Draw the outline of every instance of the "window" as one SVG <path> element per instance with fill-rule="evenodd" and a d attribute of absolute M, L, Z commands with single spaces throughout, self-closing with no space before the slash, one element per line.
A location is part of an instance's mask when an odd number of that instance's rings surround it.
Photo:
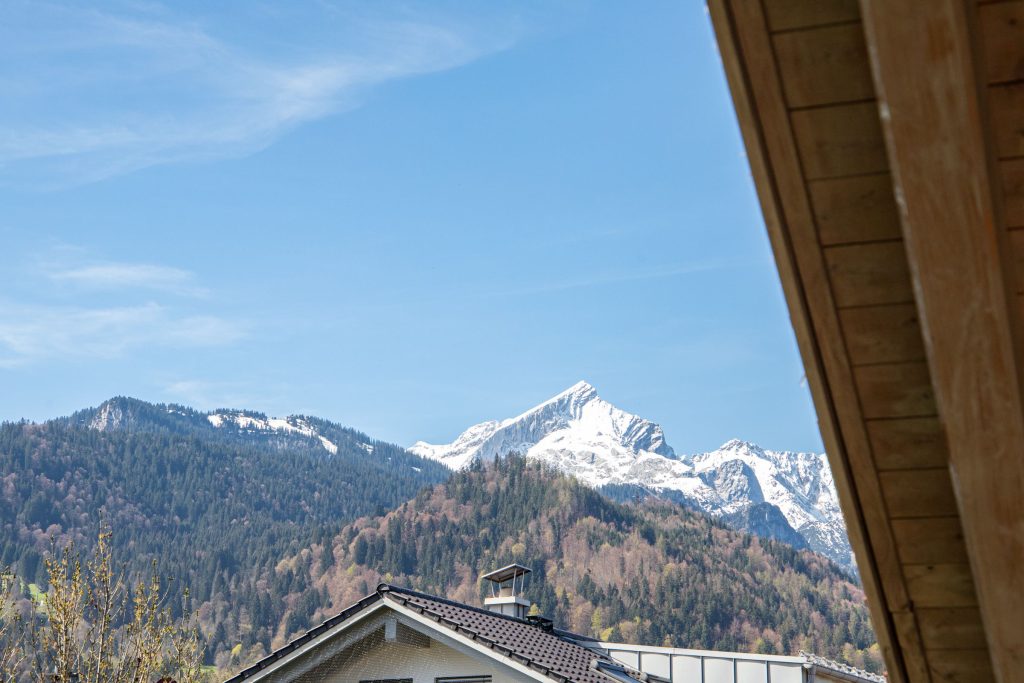
<path fill-rule="evenodd" d="M 413 678 L 390 678 L 388 679 L 378 679 L 360 680 L 359 683 L 413 683 Z"/>
<path fill-rule="evenodd" d="M 491 683 L 492 679 L 492 675 L 477 675 L 475 676 L 439 677 L 435 678 L 435 683 Z"/>

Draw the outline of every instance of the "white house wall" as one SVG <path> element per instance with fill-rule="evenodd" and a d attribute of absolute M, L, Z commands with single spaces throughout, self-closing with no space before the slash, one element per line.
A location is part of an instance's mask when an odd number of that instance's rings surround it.
<path fill-rule="evenodd" d="M 521 683 L 530 680 L 513 671 L 487 661 L 484 657 L 472 657 L 457 651 L 432 639 L 428 648 L 398 643 L 376 642 L 354 659 L 334 668 L 326 666 L 321 670 L 308 672 L 301 680 L 313 683 L 357 683 L 363 680 L 392 679 L 412 679 L 413 683 L 432 683 L 439 677 L 491 675 L 493 683 Z"/>

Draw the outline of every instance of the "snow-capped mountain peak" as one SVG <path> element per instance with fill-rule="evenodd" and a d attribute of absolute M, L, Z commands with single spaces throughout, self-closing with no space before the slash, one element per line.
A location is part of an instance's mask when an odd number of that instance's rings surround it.
<path fill-rule="evenodd" d="M 596 389 L 592 385 L 585 381 L 580 381 L 569 388 L 526 412 L 532 412 L 540 409 L 549 404 L 563 404 L 571 408 L 579 408 L 591 400 L 598 398 Z"/>
<path fill-rule="evenodd" d="M 732 439 L 714 451 L 677 457 L 659 425 L 622 410 L 599 397 L 595 388 L 583 381 L 513 418 L 483 422 L 469 428 L 449 444 L 430 444 L 420 440 L 408 449 L 413 453 L 438 460 L 455 470 L 466 467 L 476 460 L 489 460 L 513 452 L 544 461 L 592 486 L 631 485 L 679 500 L 714 516 L 737 520 L 753 506 L 774 505 L 789 525 L 815 549 L 850 567 L 852 558 L 830 471 L 823 454 L 770 451 L 747 441 Z"/>
<path fill-rule="evenodd" d="M 477 459 L 488 460 L 512 452 L 535 456 L 543 452 L 548 460 L 557 461 L 563 469 L 594 485 L 601 485 L 610 477 L 615 478 L 616 472 L 651 454 L 674 460 L 675 455 L 657 424 L 621 410 L 600 398 L 593 386 L 585 382 L 579 382 L 563 392 L 515 417 L 500 421 L 488 421 L 470 427 L 450 444 L 437 445 L 419 441 L 408 449 L 415 454 L 436 459 L 457 470 L 465 467 Z"/>

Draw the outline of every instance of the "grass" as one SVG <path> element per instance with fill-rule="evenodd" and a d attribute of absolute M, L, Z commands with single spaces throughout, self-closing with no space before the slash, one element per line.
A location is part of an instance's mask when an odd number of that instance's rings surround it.
<path fill-rule="evenodd" d="M 36 611 L 41 614 L 46 613 L 46 607 L 47 597 L 45 592 L 41 590 L 37 584 L 33 583 L 28 583 L 28 590 L 32 601 L 36 606 Z"/>

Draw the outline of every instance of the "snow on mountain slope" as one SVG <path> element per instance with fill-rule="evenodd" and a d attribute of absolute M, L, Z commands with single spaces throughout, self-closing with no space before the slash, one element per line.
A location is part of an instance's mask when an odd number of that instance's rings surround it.
<path fill-rule="evenodd" d="M 252 432 L 277 433 L 293 433 L 308 437 L 314 437 L 318 439 L 325 450 L 333 454 L 337 453 L 337 446 L 325 437 L 317 432 L 306 420 L 293 416 L 286 418 L 269 418 L 244 414 L 239 412 L 209 413 L 206 418 L 214 427 L 221 428 L 227 425 L 232 425 L 241 431 Z"/>
<path fill-rule="evenodd" d="M 337 454 L 339 446 L 326 436 L 307 418 L 300 416 L 290 416 L 286 418 L 267 417 L 263 414 L 238 410 L 219 411 L 204 413 L 180 406 L 170 406 L 149 404 L 138 400 L 120 397 L 106 401 L 94 410 L 83 411 L 88 417 L 87 423 L 90 428 L 102 431 L 130 428 L 133 424 L 148 424 L 165 423 L 168 428 L 172 425 L 227 431 L 250 437 L 316 439 L 327 453 Z M 318 424 L 329 428 L 331 424 L 313 419 Z M 370 444 L 361 444 L 369 452 L 373 452 Z M 168 424 L 166 418 L 172 419 Z"/>
<path fill-rule="evenodd" d="M 462 469 L 478 459 L 488 460 L 512 452 L 542 460 L 594 487 L 627 484 L 682 499 L 690 505 L 711 515 L 732 517 L 754 505 L 767 503 L 776 506 L 792 528 L 807 540 L 809 546 L 850 568 L 854 565 L 830 470 L 823 454 L 770 451 L 740 440 L 731 440 L 715 451 L 679 458 L 669 446 L 659 425 L 624 411 L 601 399 L 592 385 L 582 382 L 516 417 L 500 421 L 489 421 L 470 427 L 451 444 L 439 445 L 419 441 L 409 448 L 412 453 L 440 461 L 453 469 Z"/>
<path fill-rule="evenodd" d="M 736 488 L 732 481 L 720 477 L 741 462 L 759 487 L 763 501 L 777 506 L 791 526 L 806 539 L 810 547 L 849 567 L 853 567 L 853 559 L 831 472 L 825 454 L 771 451 L 743 441 L 733 439 L 714 451 L 689 457 L 697 475 L 720 495 L 721 507 L 709 512 L 729 514 L 737 512 L 758 501 L 756 496 L 728 495 Z"/>
<path fill-rule="evenodd" d="M 675 462 L 676 455 L 665 442 L 661 428 L 656 424 L 625 412 L 599 398 L 591 385 L 581 382 L 519 416 L 500 421 L 489 421 L 470 427 L 451 444 L 439 446 L 417 441 L 409 450 L 414 453 L 439 460 L 453 469 L 461 469 L 479 457 L 486 460 L 511 452 L 544 451 L 550 458 L 561 462 L 577 476 L 591 484 L 598 485 L 621 474 L 620 470 L 630 460 L 628 453 L 651 453 Z"/>

